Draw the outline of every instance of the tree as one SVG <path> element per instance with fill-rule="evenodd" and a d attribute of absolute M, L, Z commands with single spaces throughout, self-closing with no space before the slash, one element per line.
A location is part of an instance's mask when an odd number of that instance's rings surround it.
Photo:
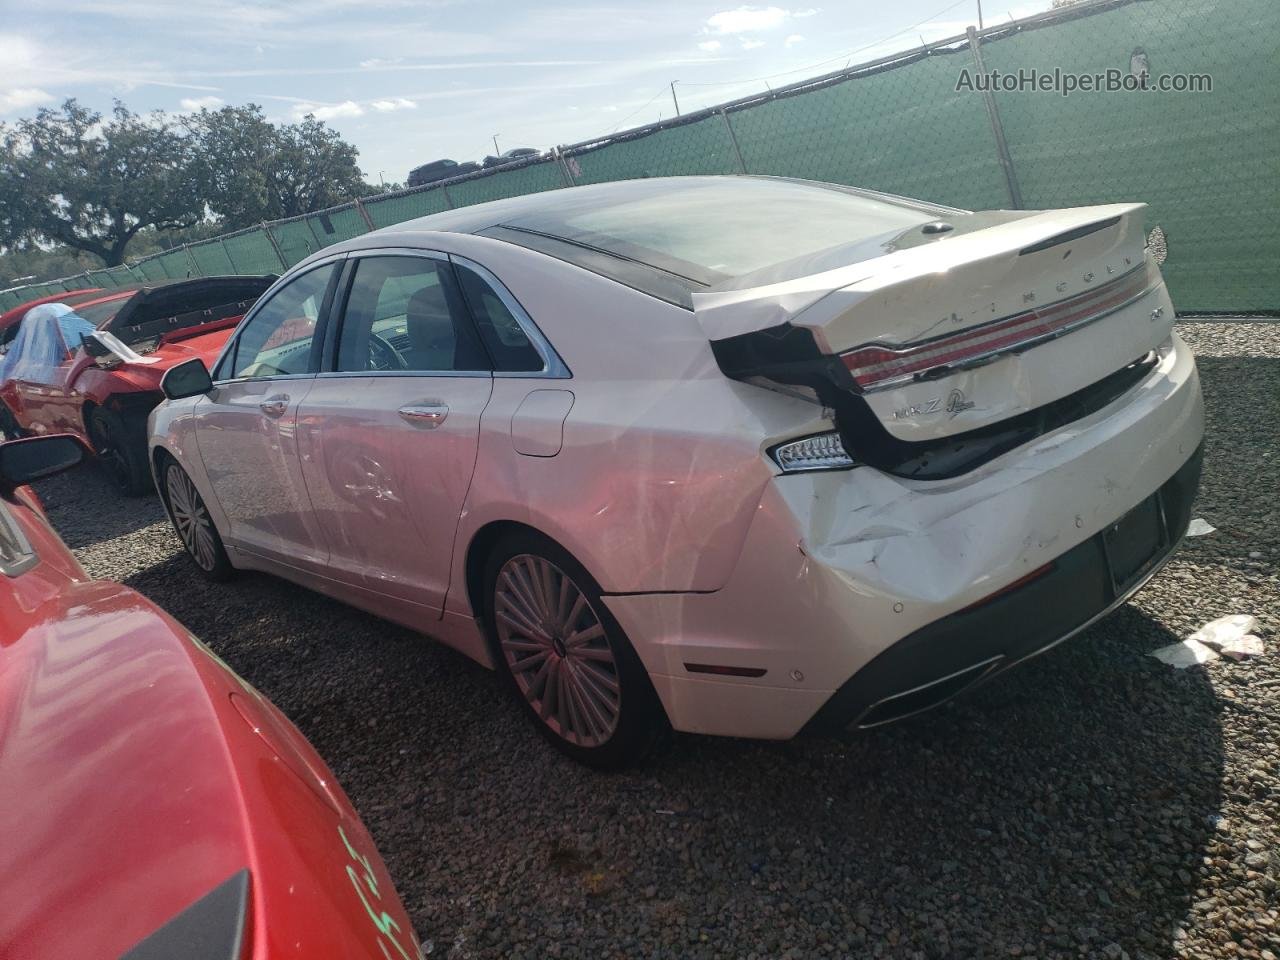
<path fill-rule="evenodd" d="M 249 104 L 242 107 L 227 106 L 214 111 L 204 109 L 184 121 L 194 145 L 193 175 L 211 211 L 222 219 L 224 228 L 237 229 L 272 220 L 314 212 L 374 191 L 364 180 L 357 163 L 358 151 L 322 122 L 309 115 L 298 124 L 278 126 L 269 123 L 260 106 Z"/>
<path fill-rule="evenodd" d="M 0 242 L 19 250 L 35 244 L 58 244 L 98 256 L 107 267 L 122 264 L 128 243 L 143 229 L 171 230 L 191 227 L 204 217 L 204 206 L 190 174 L 190 141 L 160 112 L 145 117 L 133 113 L 118 102 L 107 120 L 70 98 L 58 110 L 42 109 L 34 118 L 21 120 L 14 126 L 0 124 Z"/>

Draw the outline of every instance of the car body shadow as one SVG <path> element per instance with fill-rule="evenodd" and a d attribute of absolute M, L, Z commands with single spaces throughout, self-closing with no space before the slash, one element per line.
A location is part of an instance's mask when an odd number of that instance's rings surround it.
<path fill-rule="evenodd" d="M 274 578 L 250 573 L 222 586 L 202 582 L 180 555 L 130 577 L 129 584 L 154 597 L 285 710 L 326 758 L 371 828 L 420 932 L 438 939 L 486 937 L 517 910 L 548 924 L 585 923 L 602 896 L 628 899 L 650 929 L 693 927 L 715 944 L 724 911 L 746 911 L 733 925 L 737 936 L 754 936 L 767 954 L 825 941 L 857 954 L 879 946 L 936 957 L 1100 952 L 1114 944 L 1131 956 L 1166 953 L 1195 893 L 1197 865 L 1214 833 L 1223 764 L 1219 703 L 1203 670 L 1174 671 L 1145 654 L 1177 638 L 1131 603 L 1078 637 L 939 710 L 871 732 L 777 744 L 683 736 L 643 769 L 605 776 L 560 758 L 532 730 L 496 675 L 416 634 Z M 460 842 L 476 854 L 474 872 L 437 874 L 434 863 L 455 862 Z M 534 891 L 521 879 L 531 864 L 549 875 Z M 513 843 L 513 817 L 533 832 Z M 668 878 L 658 893 L 643 878 L 655 874 Z M 459 898 L 484 910 L 458 909 Z"/>

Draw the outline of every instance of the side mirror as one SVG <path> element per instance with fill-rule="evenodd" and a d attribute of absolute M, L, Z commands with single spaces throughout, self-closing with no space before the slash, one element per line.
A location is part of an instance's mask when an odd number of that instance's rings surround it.
<path fill-rule="evenodd" d="M 213 384 L 209 373 L 202 360 L 197 357 L 170 368 L 162 378 L 160 386 L 165 397 L 170 400 L 177 400 L 206 394 L 212 390 Z"/>
<path fill-rule="evenodd" d="M 87 456 L 87 448 L 81 440 L 74 436 L 66 434 L 56 434 L 9 441 L 0 444 L 0 495 L 10 497 L 17 487 L 55 475 L 79 465 Z"/>

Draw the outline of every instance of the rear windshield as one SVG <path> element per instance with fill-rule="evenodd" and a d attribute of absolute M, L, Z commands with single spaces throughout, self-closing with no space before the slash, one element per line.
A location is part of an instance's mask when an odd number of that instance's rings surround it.
<path fill-rule="evenodd" d="M 643 180 L 626 185 L 631 189 L 606 196 L 566 192 L 538 211 L 504 220 L 504 225 L 579 243 L 671 273 L 703 285 L 711 285 L 832 248 L 897 234 L 938 217 L 944 209 L 816 183 L 750 178 L 681 178 L 656 181 L 646 190 Z"/>

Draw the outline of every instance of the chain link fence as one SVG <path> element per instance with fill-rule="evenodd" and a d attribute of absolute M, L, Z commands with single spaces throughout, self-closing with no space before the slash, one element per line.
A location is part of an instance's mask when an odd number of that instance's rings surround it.
<path fill-rule="evenodd" d="M 549 155 L 397 193 L 378 196 L 179 248 L 123 266 L 0 292 L 0 310 L 61 290 L 216 274 L 280 272 L 329 244 L 399 222 L 461 206 L 552 189 L 628 178 L 704 174 L 778 175 L 851 184 L 966 208 L 1043 208 L 1138 200 L 1149 203 L 1149 229 L 1160 227 L 1168 247 L 1163 272 L 1182 312 L 1272 313 L 1280 309 L 1280 84 L 1280 4 L 1272 0 L 1096 0 L 944 41 L 653 125 L 551 151 Z M 1209 75 L 1213 92 L 1095 91 L 1066 96 L 1048 90 L 959 88 L 962 73 L 1053 71 L 1075 74 Z"/>

